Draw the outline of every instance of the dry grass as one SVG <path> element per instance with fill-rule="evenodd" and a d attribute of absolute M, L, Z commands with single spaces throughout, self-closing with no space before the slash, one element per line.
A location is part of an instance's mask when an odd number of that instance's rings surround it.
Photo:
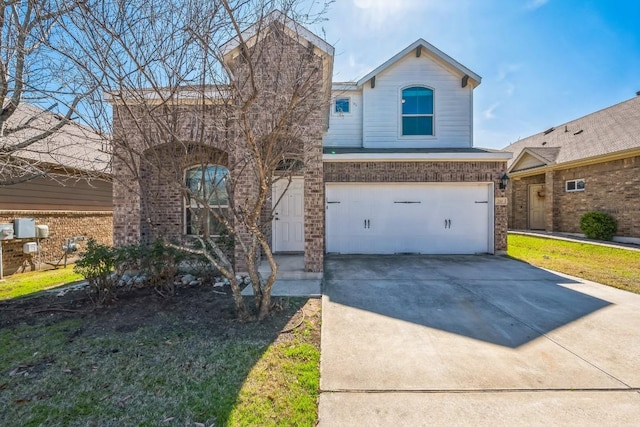
<path fill-rule="evenodd" d="M 508 238 L 508 255 L 513 258 L 521 260 L 536 266 L 546 268 L 632 292 L 640 294 L 640 251 L 635 251 L 585 243 L 581 243 L 545 238 L 510 234 Z"/>

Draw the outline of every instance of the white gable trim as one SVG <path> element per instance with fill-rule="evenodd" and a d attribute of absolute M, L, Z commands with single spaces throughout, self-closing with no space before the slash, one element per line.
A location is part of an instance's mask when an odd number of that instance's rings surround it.
<path fill-rule="evenodd" d="M 420 46 L 427 50 L 430 53 L 459 71 L 462 75 L 468 75 L 473 82 L 473 88 L 481 83 L 481 77 L 432 45 L 423 39 L 419 39 L 390 59 L 359 80 L 357 84 L 359 87 L 394 64 L 404 57 L 406 55 Z"/>
<path fill-rule="evenodd" d="M 398 161 L 404 162 L 427 161 L 464 161 L 483 162 L 506 161 L 511 158 L 512 153 L 504 152 L 490 152 L 488 153 L 358 153 L 336 154 L 323 154 L 323 162 L 375 162 Z"/>
<path fill-rule="evenodd" d="M 525 148 L 514 161 L 512 165 L 508 170 L 509 172 L 513 171 L 517 171 L 517 167 L 527 156 L 532 157 L 537 160 L 541 162 L 539 165 L 528 168 L 522 170 L 532 169 L 530 168 L 537 167 L 547 166 L 550 164 L 547 160 L 526 148 Z"/>

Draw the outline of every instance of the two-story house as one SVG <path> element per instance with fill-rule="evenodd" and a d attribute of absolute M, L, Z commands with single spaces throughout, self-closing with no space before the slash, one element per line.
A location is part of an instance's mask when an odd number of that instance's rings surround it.
<path fill-rule="evenodd" d="M 280 200 L 272 226 L 272 247 L 275 252 L 304 252 L 306 271 L 321 271 L 325 253 L 358 254 L 392 254 L 396 253 L 451 254 L 495 253 L 506 250 L 507 218 L 506 195 L 502 183 L 510 153 L 473 148 L 473 90 L 482 82 L 479 76 L 421 38 L 356 82 L 330 83 L 331 94 L 326 103 L 330 111 L 320 114 L 324 122 L 310 130 L 310 137 L 304 141 L 305 163 L 283 196 L 284 187 L 279 185 L 274 188 L 273 200 Z M 131 241 L 141 231 L 140 199 L 126 196 L 124 187 L 115 184 L 115 244 Z M 297 24 L 285 19 L 284 24 L 292 29 L 296 43 L 306 52 L 313 52 L 314 57 L 300 57 L 298 61 L 316 61 L 323 69 L 322 75 L 329 79 L 332 73 L 333 47 Z M 240 46 L 232 44 L 226 49 L 229 60 L 241 54 Z M 183 217 L 176 208 L 174 224 Z M 188 224 L 184 220 L 179 228 L 186 233 Z M 114 158 L 114 171 L 123 170 Z M 176 197 L 176 207 L 185 205 Z"/>

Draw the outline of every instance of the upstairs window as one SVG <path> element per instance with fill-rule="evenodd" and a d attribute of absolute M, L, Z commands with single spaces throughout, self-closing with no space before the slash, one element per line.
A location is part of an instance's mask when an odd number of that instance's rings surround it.
<path fill-rule="evenodd" d="M 224 224 L 218 220 L 212 211 L 221 216 L 226 216 L 229 201 L 227 190 L 228 169 L 218 165 L 196 166 L 187 170 L 185 174 L 186 186 L 189 190 L 185 202 L 185 214 L 186 234 L 191 235 L 213 236 L 221 234 L 225 228 Z"/>
<path fill-rule="evenodd" d="M 350 98 L 337 98 L 335 101 L 335 107 L 334 112 L 337 114 L 349 114 L 350 112 Z"/>
<path fill-rule="evenodd" d="M 430 136 L 434 135 L 433 126 L 434 112 L 433 90 L 425 87 L 410 87 L 402 90 L 402 136 Z"/>

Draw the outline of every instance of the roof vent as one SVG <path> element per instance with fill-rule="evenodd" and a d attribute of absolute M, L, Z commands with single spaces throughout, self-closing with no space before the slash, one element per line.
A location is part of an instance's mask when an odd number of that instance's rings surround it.
<path fill-rule="evenodd" d="M 636 96 L 640 96 L 640 91 L 637 91 L 636 94 Z"/>
<path fill-rule="evenodd" d="M 582 129 L 574 133 L 574 135 L 578 135 L 582 133 L 584 131 Z"/>
<path fill-rule="evenodd" d="M 544 140 L 542 143 L 543 146 L 547 144 L 546 140 L 545 142 Z"/>
<path fill-rule="evenodd" d="M 555 129 L 556 128 L 552 127 L 550 128 L 543 132 L 545 133 L 542 134 L 546 135 L 554 131 Z"/>

